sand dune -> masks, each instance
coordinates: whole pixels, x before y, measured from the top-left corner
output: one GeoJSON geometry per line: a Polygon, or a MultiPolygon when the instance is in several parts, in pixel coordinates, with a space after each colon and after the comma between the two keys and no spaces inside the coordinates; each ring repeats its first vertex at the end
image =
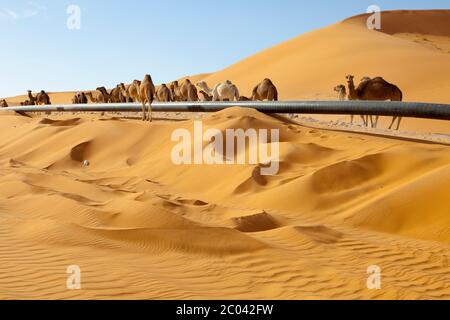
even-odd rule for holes
{"type": "Polygon", "coordinates": [[[151,125],[129,120],[57,117],[50,119],[2,116],[0,121],[5,137],[0,144],[0,205],[0,298],[161,298],[285,298],[450,298],[449,258],[450,228],[448,195],[450,176],[450,148],[436,144],[422,144],[392,139],[304,128],[250,110],[232,109],[203,118],[203,125],[220,129],[245,127],[278,128],[281,133],[280,174],[261,183],[253,176],[254,166],[174,166],[170,159],[172,131],[180,126],[193,131],[193,120],[181,122],[157,122],[151,125]],[[366,290],[367,266],[378,264],[383,270],[383,291],[366,290]],[[81,266],[83,287],[81,291],[66,290],[66,267],[74,264],[81,266]],[[90,160],[90,167],[82,168],[83,159],[90,160]]]}
{"type": "MultiPolygon", "coordinates": [[[[220,129],[280,129],[280,172],[275,176],[261,176],[256,169],[263,165],[174,165],[171,159],[173,130],[183,128],[193,133],[195,119],[176,121],[161,119],[150,124],[124,118],[84,114],[27,116],[2,112],[0,123],[3,135],[0,145],[0,299],[436,299],[450,299],[450,147],[443,144],[310,127],[247,109],[234,108],[202,117],[203,127],[220,129]],[[66,288],[67,268],[78,264],[82,273],[82,289],[73,291],[66,288]],[[382,269],[382,290],[367,290],[367,268],[374,264],[382,269]]],[[[282,99],[333,99],[332,86],[342,82],[349,71],[358,77],[381,75],[402,87],[407,101],[450,102],[449,58],[448,47],[450,11],[385,12],[383,32],[367,30],[364,26],[365,16],[359,16],[299,37],[249,58],[220,72],[192,77],[213,83],[229,78],[241,86],[243,95],[248,95],[253,85],[266,77],[271,77],[279,86],[282,99]]],[[[449,122],[408,120],[405,129],[450,133],[449,122]]],[[[73,93],[51,93],[53,103],[68,103],[73,93]]],[[[18,103],[23,96],[9,99],[18,103]]]]}

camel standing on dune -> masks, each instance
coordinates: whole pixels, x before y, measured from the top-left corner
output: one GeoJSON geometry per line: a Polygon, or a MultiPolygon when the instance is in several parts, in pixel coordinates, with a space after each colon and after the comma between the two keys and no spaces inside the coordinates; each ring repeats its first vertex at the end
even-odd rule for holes
{"type": "Polygon", "coordinates": [[[156,97],[158,101],[163,102],[171,102],[172,100],[172,96],[171,91],[167,86],[166,84],[161,84],[163,85],[159,86],[156,92],[156,97]]]}
{"type": "MultiPolygon", "coordinates": [[[[335,87],[334,90],[338,95],[338,99],[341,101],[345,101],[346,100],[348,96],[347,93],[346,86],[341,84],[335,87]]],[[[365,126],[366,126],[367,120],[365,117],[366,116],[361,116],[362,119],[365,126]]],[[[351,115],[351,122],[349,123],[353,124],[354,122],[354,115],[351,115]]]]}
{"type": "Polygon", "coordinates": [[[176,101],[181,101],[181,97],[179,83],[178,81],[174,81],[170,84],[170,88],[173,101],[178,102],[176,101]]]}
{"type": "Polygon", "coordinates": [[[155,95],[155,88],[154,84],[150,75],[145,75],[144,79],[141,84],[139,88],[139,96],[142,103],[143,121],[152,121],[152,105],[155,95]],[[146,113],[145,106],[147,102],[149,105],[147,115],[146,113]]]}
{"type": "Polygon", "coordinates": [[[199,87],[207,93],[213,96],[212,101],[239,101],[240,95],[239,91],[236,85],[234,85],[231,81],[227,80],[223,82],[216,85],[214,89],[210,89],[205,81],[198,82],[197,85],[199,87]]]}
{"type": "Polygon", "coordinates": [[[137,102],[141,102],[140,97],[140,91],[141,81],[139,80],[134,80],[130,85],[126,86],[125,85],[126,91],[126,97],[127,101],[137,102]]]}
{"type": "Polygon", "coordinates": [[[200,100],[205,102],[209,102],[212,101],[212,96],[207,93],[203,90],[200,90],[199,93],[201,97],[200,100]]]}
{"type": "Polygon", "coordinates": [[[34,97],[31,90],[26,91],[28,92],[28,96],[29,100],[28,100],[30,104],[28,105],[35,105],[36,103],[36,97],[34,97]]]}
{"type": "Polygon", "coordinates": [[[90,92],[86,92],[86,96],[90,99],[92,103],[100,103],[100,93],[98,92],[92,92],[88,91],[90,92]]]}
{"type": "Polygon", "coordinates": [[[51,105],[51,103],[49,95],[43,90],[40,90],[42,91],[38,93],[36,97],[36,105],[51,105]]]}
{"type": "Polygon", "coordinates": [[[88,104],[88,99],[85,93],[83,92],[82,92],[78,95],[78,99],[77,99],[79,104],[88,104]]]}
{"type": "MultiPolygon", "coordinates": [[[[123,84],[125,83],[120,83],[119,86],[120,92],[119,96],[121,97],[122,101],[126,103],[130,103],[135,102],[132,100],[134,99],[130,97],[129,91],[131,84],[127,85],[123,84]]],[[[137,91],[136,89],[136,93],[137,95],[137,91]]]]}
{"type": "Polygon", "coordinates": [[[338,95],[338,99],[341,101],[345,101],[347,97],[347,91],[345,85],[339,85],[335,87],[334,90],[338,95]]]}
{"type": "Polygon", "coordinates": [[[3,108],[7,108],[8,106],[8,104],[6,100],[4,99],[3,98],[0,102],[0,107],[3,108]]]}
{"type": "MultiPolygon", "coordinates": [[[[386,81],[382,77],[377,77],[372,79],[368,78],[359,85],[358,88],[355,88],[354,81],[354,76],[348,74],[347,79],[349,90],[349,97],[353,100],[378,101],[384,101],[388,100],[393,101],[403,101],[403,94],[401,90],[396,86],[386,81]]],[[[397,130],[399,130],[402,118],[395,115],[389,128],[391,130],[396,120],[398,120],[397,126],[397,130]]],[[[379,117],[376,117],[375,123],[373,120],[373,117],[370,117],[372,127],[376,129],[379,117]]]]}
{"type": "Polygon", "coordinates": [[[276,87],[271,80],[266,78],[253,89],[252,96],[252,100],[257,101],[262,101],[266,100],[271,101],[278,101],[278,91],[276,87]]]}
{"type": "Polygon", "coordinates": [[[190,101],[194,102],[199,101],[197,88],[193,85],[189,79],[186,79],[183,83],[179,89],[180,95],[180,100],[183,101],[190,101]]]}
{"type": "Polygon", "coordinates": [[[96,90],[100,92],[99,96],[98,97],[98,102],[101,103],[110,103],[112,98],[111,94],[109,93],[108,92],[105,87],[98,87],[96,90]]]}
{"type": "Polygon", "coordinates": [[[122,92],[121,85],[122,84],[118,84],[114,89],[113,88],[110,94],[110,102],[115,103],[121,103],[125,102],[121,92],[122,92]]]}

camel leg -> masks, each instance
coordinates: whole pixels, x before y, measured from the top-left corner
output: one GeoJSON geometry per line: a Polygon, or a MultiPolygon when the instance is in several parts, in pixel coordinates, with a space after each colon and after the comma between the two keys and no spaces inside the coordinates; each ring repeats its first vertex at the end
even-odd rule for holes
{"type": "Polygon", "coordinates": [[[397,129],[397,132],[400,128],[401,123],[402,119],[402,117],[398,117],[398,123],[396,131],[397,129]]]}
{"type": "Polygon", "coordinates": [[[393,119],[389,127],[389,130],[391,130],[394,124],[397,119],[397,117],[393,117],[393,119]]]}
{"type": "Polygon", "coordinates": [[[368,117],[366,116],[361,116],[363,123],[363,124],[366,128],[368,125],[368,117]]]}
{"type": "Polygon", "coordinates": [[[141,107],[143,115],[142,117],[142,121],[146,121],[146,114],[145,107],[145,103],[142,103],[142,109],[141,107]]]}
{"type": "Polygon", "coordinates": [[[377,128],[379,119],[379,116],[375,116],[375,122],[373,124],[373,128],[377,128]]]}
{"type": "Polygon", "coordinates": [[[146,119],[150,122],[152,122],[152,103],[149,99],[148,115],[148,119],[146,119]]]}
{"type": "Polygon", "coordinates": [[[354,115],[351,115],[351,124],[355,123],[354,122],[354,115]]]}

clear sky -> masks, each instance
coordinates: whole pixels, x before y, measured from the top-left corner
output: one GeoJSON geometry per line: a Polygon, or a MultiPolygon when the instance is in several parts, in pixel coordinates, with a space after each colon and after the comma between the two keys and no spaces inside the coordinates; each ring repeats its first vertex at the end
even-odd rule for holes
{"type": "Polygon", "coordinates": [[[255,53],[308,31],[320,28],[365,11],[372,3],[380,6],[382,10],[403,9],[450,9],[450,0],[323,0],[317,1],[289,0],[229,0],[225,1],[209,0],[188,1],[184,0],[120,0],[0,0],[0,97],[22,94],[28,89],[54,91],[90,89],[102,85],[112,87],[121,82],[130,82],[134,79],[141,79],[145,73],[150,73],[156,83],[167,82],[186,75],[217,71],[255,53]],[[67,26],[69,4],[80,7],[80,30],[69,30],[67,26]]]}

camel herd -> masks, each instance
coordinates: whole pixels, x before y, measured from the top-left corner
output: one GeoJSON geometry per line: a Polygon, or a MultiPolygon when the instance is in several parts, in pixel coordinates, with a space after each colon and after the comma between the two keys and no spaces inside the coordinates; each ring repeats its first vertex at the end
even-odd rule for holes
{"type": "Polygon", "coordinates": [[[264,101],[262,100],[274,101],[278,101],[278,90],[270,79],[265,79],[253,89],[251,98],[241,96],[238,87],[229,80],[219,83],[211,89],[205,81],[198,82],[194,85],[189,79],[185,79],[180,85],[179,81],[174,81],[168,85],[166,84],[155,86],[150,75],[146,75],[143,81],[135,80],[129,84],[120,83],[113,89],[109,91],[104,87],[98,87],[94,92],[80,92],[75,95],[72,100],[73,104],[80,104],[95,103],[130,103],[137,102],[142,104],[143,121],[152,121],[152,112],[151,105],[153,101],[164,102],[229,101],[264,101]]]}
{"type": "MultiPolygon", "coordinates": [[[[388,100],[393,101],[403,101],[403,93],[397,86],[388,82],[380,77],[373,78],[367,77],[362,78],[358,87],[355,86],[354,81],[354,76],[349,74],[346,78],[347,81],[348,93],[345,85],[339,85],[334,88],[338,95],[339,100],[354,100],[377,101],[384,101],[388,100]]],[[[369,125],[369,118],[372,128],[377,128],[379,117],[367,116],[361,116],[364,124],[367,128],[369,125]]],[[[399,130],[402,118],[400,117],[394,117],[389,128],[391,130],[396,120],[398,120],[396,130],[399,130]]],[[[351,116],[351,124],[354,120],[354,116],[351,116]]]]}
{"type": "MultiPolygon", "coordinates": [[[[79,92],[72,99],[73,104],[102,103],[128,103],[137,102],[142,104],[142,121],[152,121],[152,110],[151,105],[154,101],[165,102],[210,101],[278,101],[278,90],[271,80],[266,78],[255,86],[250,97],[241,96],[237,86],[228,80],[217,84],[212,88],[203,80],[194,85],[188,78],[180,84],[178,80],[171,83],[155,86],[150,75],[145,75],[143,81],[135,80],[129,84],[120,83],[116,87],[109,91],[104,87],[98,87],[95,91],[79,92]]],[[[334,88],[339,100],[392,101],[403,101],[402,91],[396,86],[379,77],[374,78],[366,77],[362,78],[358,87],[355,86],[353,74],[346,77],[347,86],[341,84],[334,88]]],[[[42,90],[34,96],[28,89],[28,100],[21,103],[22,106],[37,105],[51,105],[49,94],[42,90]]],[[[369,127],[369,120],[372,128],[377,128],[379,117],[367,116],[361,116],[364,125],[369,127]]],[[[397,130],[399,130],[402,118],[394,117],[389,128],[391,130],[397,120],[397,130]]],[[[0,100],[0,107],[8,107],[6,100],[0,100]]],[[[351,116],[351,123],[354,123],[354,116],[351,116]]]]}
{"type": "MultiPolygon", "coordinates": [[[[27,92],[28,98],[28,100],[24,100],[26,101],[20,103],[21,106],[46,105],[51,105],[51,103],[49,95],[43,90],[36,94],[36,96],[33,95],[31,90],[28,90],[27,92]]],[[[5,100],[5,103],[7,106],[6,102],[5,100]]]]}

